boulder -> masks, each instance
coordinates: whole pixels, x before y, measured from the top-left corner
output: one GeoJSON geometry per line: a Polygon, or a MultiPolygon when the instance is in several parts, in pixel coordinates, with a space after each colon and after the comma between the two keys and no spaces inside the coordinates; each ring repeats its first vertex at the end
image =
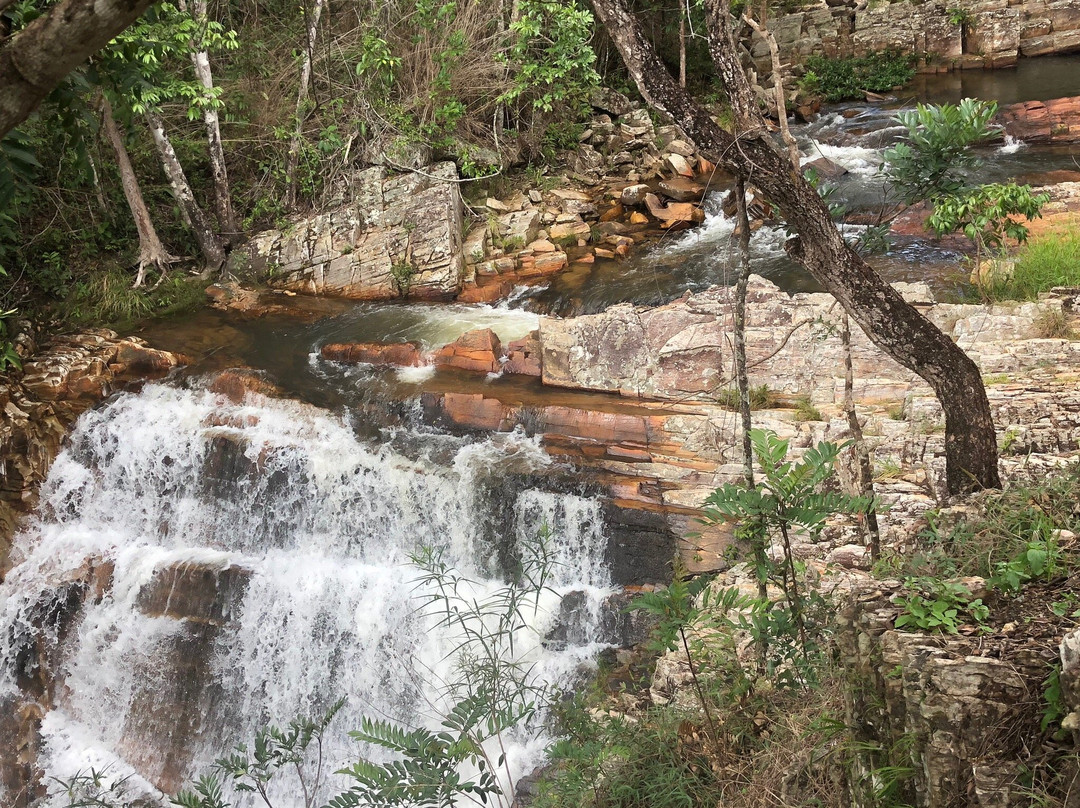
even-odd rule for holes
{"type": "Polygon", "coordinates": [[[699,223],[704,221],[704,210],[690,203],[676,202],[664,205],[655,194],[646,194],[645,201],[651,215],[656,218],[666,222],[688,222],[699,223]]]}
{"type": "Polygon", "coordinates": [[[706,192],[706,187],[692,179],[679,176],[674,178],[659,181],[659,189],[664,195],[677,202],[701,202],[706,192]]]}
{"type": "Polygon", "coordinates": [[[604,87],[596,87],[590,92],[588,100],[593,108],[615,116],[621,116],[627,114],[634,108],[628,97],[617,91],[604,87]]]}
{"type": "Polygon", "coordinates": [[[507,359],[503,366],[504,372],[510,374],[526,375],[539,377],[541,374],[539,332],[535,331],[524,338],[507,343],[507,359]]]}
{"type": "Polygon", "coordinates": [[[423,174],[415,173],[390,177],[380,167],[356,173],[350,186],[350,201],[341,207],[296,222],[286,229],[268,231],[255,235],[247,247],[250,270],[279,289],[364,300],[390,299],[402,296],[421,299],[449,299],[461,289],[464,260],[462,254],[463,211],[454,163],[441,163],[427,168],[423,174]]]}
{"type": "Polygon", "coordinates": [[[490,329],[475,329],[467,332],[453,342],[440,348],[434,355],[435,364],[442,367],[451,367],[475,372],[494,373],[501,369],[502,348],[498,336],[490,329]]]}
{"type": "Polygon", "coordinates": [[[636,206],[644,203],[646,194],[650,192],[649,186],[641,183],[625,186],[622,191],[620,197],[620,201],[623,206],[630,207],[636,206]]]}

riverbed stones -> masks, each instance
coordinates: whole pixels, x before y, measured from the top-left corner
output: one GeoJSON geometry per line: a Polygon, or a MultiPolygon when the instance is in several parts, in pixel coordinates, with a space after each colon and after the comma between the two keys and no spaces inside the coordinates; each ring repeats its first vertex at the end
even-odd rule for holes
{"type": "Polygon", "coordinates": [[[358,173],[350,202],[341,208],[299,221],[284,230],[267,231],[253,238],[249,246],[250,268],[274,286],[294,291],[367,300],[397,298],[450,299],[461,289],[463,268],[462,245],[462,206],[454,163],[439,163],[420,173],[392,176],[379,167],[358,173]]]}

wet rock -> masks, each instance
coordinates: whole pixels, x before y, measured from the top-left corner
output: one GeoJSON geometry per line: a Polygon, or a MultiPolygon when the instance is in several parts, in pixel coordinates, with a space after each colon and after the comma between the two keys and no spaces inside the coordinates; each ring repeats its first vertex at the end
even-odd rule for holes
{"type": "Polygon", "coordinates": [[[490,329],[478,329],[467,332],[453,342],[439,349],[434,355],[435,365],[453,367],[470,371],[490,373],[498,372],[501,366],[502,349],[498,336],[490,329]]]}
{"type": "Polygon", "coordinates": [[[1080,142],[1080,96],[1044,101],[1034,101],[1004,106],[999,114],[1008,134],[1027,143],[1073,143],[1080,142]]]}
{"type": "Polygon", "coordinates": [[[280,397],[284,395],[284,391],[266,377],[266,373],[249,369],[228,369],[218,374],[210,383],[208,389],[212,392],[222,395],[235,403],[241,403],[250,393],[270,397],[280,397]]]}
{"type": "Polygon", "coordinates": [[[699,207],[690,203],[682,202],[675,202],[664,205],[656,195],[650,193],[645,195],[645,201],[651,215],[656,218],[666,222],[675,222],[698,223],[704,221],[704,211],[699,207]]]}
{"type": "Polygon", "coordinates": [[[323,359],[352,364],[360,363],[376,365],[417,366],[424,364],[420,346],[416,343],[405,342],[403,343],[330,343],[323,346],[320,353],[323,359]]]}
{"type": "Polygon", "coordinates": [[[637,595],[632,592],[618,592],[608,596],[599,604],[598,625],[594,627],[595,616],[590,613],[589,596],[583,591],[573,591],[563,596],[555,626],[544,639],[545,646],[558,648],[585,644],[592,641],[628,649],[647,641],[657,621],[655,617],[641,611],[628,611],[628,607],[637,595]]]}
{"type": "Polygon", "coordinates": [[[32,508],[36,502],[36,493],[60,447],[69,425],[86,409],[128,382],[142,378],[159,376],[188,361],[187,357],[150,348],[139,338],[121,338],[108,329],[96,329],[81,334],[56,337],[25,362],[22,379],[8,378],[0,383],[0,578],[5,569],[7,552],[18,515],[32,508]]]}
{"type": "Polygon", "coordinates": [[[141,588],[136,598],[136,606],[146,615],[220,626],[225,624],[231,619],[241,604],[251,576],[250,570],[224,562],[216,564],[201,562],[178,562],[155,570],[151,580],[141,588]]]}
{"type": "Polygon", "coordinates": [[[832,161],[825,157],[820,157],[803,164],[801,169],[804,174],[809,170],[813,170],[819,178],[827,180],[832,180],[843,176],[849,173],[847,169],[832,161]]]}
{"type": "Polygon", "coordinates": [[[505,373],[534,376],[541,376],[539,332],[534,331],[524,338],[507,343],[507,358],[503,368],[505,373]]]}

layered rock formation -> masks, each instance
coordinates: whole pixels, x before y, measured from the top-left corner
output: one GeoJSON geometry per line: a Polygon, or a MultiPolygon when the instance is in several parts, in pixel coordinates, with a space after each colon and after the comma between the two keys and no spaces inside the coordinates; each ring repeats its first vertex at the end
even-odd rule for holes
{"type": "MultiPolygon", "coordinates": [[[[835,58],[866,55],[870,51],[892,49],[921,57],[920,72],[939,72],[962,68],[995,68],[1013,65],[1018,58],[1072,52],[1080,48],[1080,10],[1072,0],[967,0],[958,3],[901,1],[878,3],[829,2],[827,6],[798,11],[772,20],[769,25],[777,40],[783,64],[802,65],[810,54],[835,58]]],[[[761,75],[770,74],[772,68],[767,45],[756,33],[750,42],[752,64],[761,75]]]]}
{"type": "Polygon", "coordinates": [[[138,338],[121,338],[113,331],[98,329],[81,335],[57,337],[27,361],[21,378],[0,384],[0,555],[0,571],[4,571],[6,557],[17,518],[35,506],[38,485],[43,481],[53,460],[58,453],[68,428],[78,415],[129,381],[162,375],[187,361],[183,356],[151,348],[138,338]]]}
{"type": "Polygon", "coordinates": [[[377,166],[355,174],[347,194],[348,202],[340,208],[296,223],[291,229],[262,232],[251,240],[247,255],[252,272],[269,278],[271,285],[290,290],[368,300],[408,297],[418,299],[448,299],[461,290],[463,264],[461,253],[462,209],[456,170],[451,162],[430,166],[425,172],[389,177],[385,169],[377,166]]]}

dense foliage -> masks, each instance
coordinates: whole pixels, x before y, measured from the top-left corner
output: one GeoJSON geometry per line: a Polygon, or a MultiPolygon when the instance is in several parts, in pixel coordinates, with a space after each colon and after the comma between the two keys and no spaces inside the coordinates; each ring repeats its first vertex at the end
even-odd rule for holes
{"type": "Polygon", "coordinates": [[[806,71],[800,83],[806,91],[820,95],[829,102],[834,102],[864,98],[867,91],[878,93],[886,92],[910,82],[915,74],[915,56],[893,50],[871,52],[863,57],[835,58],[813,55],[806,59],[806,71]]]}

